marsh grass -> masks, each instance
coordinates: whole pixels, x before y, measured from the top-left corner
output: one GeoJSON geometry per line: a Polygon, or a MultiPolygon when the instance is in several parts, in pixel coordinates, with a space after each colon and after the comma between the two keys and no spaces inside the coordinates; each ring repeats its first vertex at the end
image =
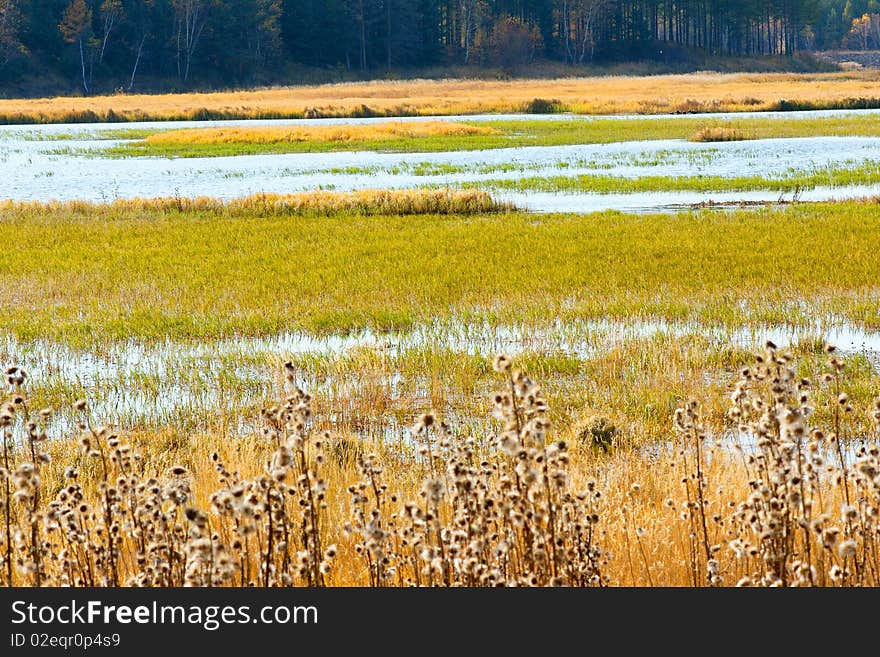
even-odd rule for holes
{"type": "MultiPolygon", "coordinates": [[[[713,400],[724,392],[724,379],[746,362],[754,339],[696,325],[679,334],[674,327],[641,330],[637,323],[622,321],[599,331],[578,321],[566,325],[576,341],[539,325],[521,327],[525,340],[456,337],[456,329],[424,335],[389,334],[345,347],[331,339],[329,350],[281,340],[205,342],[192,347],[179,343],[102,345],[86,351],[70,350],[54,344],[8,346],[9,359],[39,373],[28,386],[34,406],[58,408],[48,428],[55,435],[76,425],[76,417],[67,412],[75,400],[88,395],[93,412],[114,426],[129,431],[175,431],[179,436],[203,432],[241,437],[253,432],[256,413],[274,394],[275,373],[283,359],[290,359],[299,386],[314,391],[313,409],[318,430],[331,429],[378,442],[394,442],[413,413],[436,409],[468,435],[480,436],[491,428],[482,413],[482,400],[492,392],[492,376],[481,354],[490,353],[493,345],[510,344],[519,363],[547,383],[553,423],[566,432],[571,426],[579,444],[634,446],[665,438],[668,428],[668,415],[683,396],[700,400],[710,421],[717,422],[725,413],[713,400]],[[603,417],[613,429],[613,436],[583,430],[593,417],[603,417]],[[87,380],[77,374],[85,368],[91,373],[87,380]]],[[[852,351],[846,357],[853,399],[866,404],[876,361],[852,351]]],[[[816,369],[816,353],[811,340],[801,340],[793,348],[805,368],[816,369]]]]}
{"type": "MultiPolygon", "coordinates": [[[[485,212],[485,194],[465,196],[474,213],[432,214],[298,214],[272,196],[234,202],[176,199],[114,203],[6,204],[0,212],[0,239],[8,246],[0,265],[0,304],[5,330],[24,340],[41,338],[85,346],[107,341],[215,338],[268,335],[297,330],[322,335],[369,328],[377,330],[401,329],[438,320],[487,321],[493,324],[598,318],[690,321],[734,327],[753,323],[807,325],[832,316],[867,328],[879,325],[876,286],[880,236],[874,228],[875,203],[807,204],[780,209],[628,216],[612,212],[583,216],[485,212]]],[[[450,211],[447,192],[440,191],[436,202],[450,211]]],[[[400,198],[419,199],[418,195],[400,193],[400,198]]]]}
{"type": "MultiPolygon", "coordinates": [[[[565,438],[594,457],[603,455],[575,430],[599,415],[615,426],[611,447],[630,449],[668,438],[668,418],[682,399],[697,399],[706,422],[716,428],[724,416],[724,382],[749,360],[743,348],[725,348],[702,334],[697,324],[689,335],[646,334],[574,353],[552,334],[538,338],[550,322],[570,327],[586,317],[617,317],[623,334],[640,319],[662,316],[684,321],[702,320],[716,326],[811,325],[822,317],[851,317],[859,325],[876,325],[874,204],[829,204],[772,211],[637,217],[618,214],[542,217],[518,214],[414,215],[294,214],[262,197],[231,206],[215,201],[163,200],[113,204],[7,204],[0,225],[7,234],[4,328],[25,340],[50,338],[115,359],[105,343],[138,340],[161,347],[163,341],[266,335],[299,326],[325,334],[369,324],[404,327],[428,320],[446,320],[462,329],[480,322],[493,328],[513,319],[525,322],[517,362],[547,384],[548,416],[565,438]],[[456,305],[464,295],[476,300],[472,306],[456,305]],[[534,257],[542,264],[540,279],[534,275],[534,257]]],[[[373,446],[395,445],[414,415],[438,410],[464,436],[477,439],[492,428],[483,401],[494,386],[483,348],[440,336],[399,349],[373,346],[331,354],[287,354],[301,387],[317,393],[310,403],[316,431],[329,430],[373,446]]],[[[171,465],[189,459],[194,435],[219,436],[235,445],[254,432],[258,409],[274,394],[271,374],[281,361],[232,352],[211,368],[194,367],[173,350],[153,368],[109,380],[34,377],[27,388],[33,408],[55,407],[49,432],[76,426],[75,400],[88,396],[94,414],[166,448],[171,465]],[[192,391],[173,411],[163,411],[170,397],[192,391]],[[123,389],[122,410],[106,402],[123,389]],[[136,397],[138,406],[127,412],[125,395],[136,397]]],[[[866,357],[847,358],[849,394],[859,409],[874,395],[874,366],[866,357]]],[[[816,345],[807,341],[794,352],[809,377],[816,368],[816,345]]],[[[66,360],[51,352],[41,363],[57,370],[66,360]]],[[[349,467],[357,450],[339,448],[349,467]]]]}
{"type": "Polygon", "coordinates": [[[124,199],[103,203],[80,200],[57,202],[0,201],[0,217],[29,216],[48,218],[55,216],[106,219],[122,215],[139,216],[149,215],[164,216],[179,214],[210,215],[221,217],[310,217],[340,215],[362,216],[381,215],[460,215],[513,211],[513,205],[496,201],[486,192],[445,189],[429,190],[361,190],[350,192],[319,191],[290,194],[259,194],[226,200],[215,197],[169,197],[124,199]]]}
{"type": "Polygon", "coordinates": [[[695,142],[718,142],[741,141],[749,138],[743,131],[733,127],[723,126],[701,128],[688,139],[695,142]]]}
{"type": "Polygon", "coordinates": [[[143,139],[158,132],[155,128],[135,128],[125,127],[94,129],[77,129],[72,126],[69,132],[43,132],[38,129],[26,128],[13,132],[7,132],[6,134],[22,140],[39,142],[48,141],[77,141],[87,139],[96,140],[143,139]]]}

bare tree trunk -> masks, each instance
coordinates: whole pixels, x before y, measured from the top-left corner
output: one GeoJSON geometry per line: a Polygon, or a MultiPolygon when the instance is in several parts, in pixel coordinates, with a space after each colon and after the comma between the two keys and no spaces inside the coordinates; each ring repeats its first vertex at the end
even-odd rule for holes
{"type": "Polygon", "coordinates": [[[87,95],[89,93],[89,89],[87,81],[83,44],[81,37],[78,41],[80,57],[81,61],[82,81],[84,91],[87,95]]]}
{"type": "Polygon", "coordinates": [[[462,8],[462,12],[464,44],[465,53],[464,58],[464,63],[468,65],[470,57],[471,28],[472,10],[472,4],[466,0],[464,1],[462,8]]]}
{"type": "Polygon", "coordinates": [[[98,63],[101,64],[103,63],[103,59],[106,46],[109,37],[109,33],[105,32],[104,36],[103,36],[101,48],[99,54],[98,63]]]}
{"type": "Polygon", "coordinates": [[[99,64],[103,63],[103,58],[110,34],[115,25],[116,20],[115,16],[111,16],[104,19],[103,28],[103,36],[98,62],[99,64]]]}
{"type": "Polygon", "coordinates": [[[137,70],[142,53],[143,46],[147,37],[146,32],[140,40],[137,52],[136,57],[131,76],[129,85],[128,86],[128,90],[131,91],[133,87],[137,70]]]}
{"type": "Polygon", "coordinates": [[[177,17],[176,52],[178,75],[184,82],[188,81],[192,61],[201,35],[206,25],[208,9],[201,0],[184,0],[176,5],[177,17]]]}
{"type": "Polygon", "coordinates": [[[565,47],[567,63],[574,63],[574,58],[571,46],[571,19],[568,0],[563,0],[562,7],[562,23],[565,47]]]}

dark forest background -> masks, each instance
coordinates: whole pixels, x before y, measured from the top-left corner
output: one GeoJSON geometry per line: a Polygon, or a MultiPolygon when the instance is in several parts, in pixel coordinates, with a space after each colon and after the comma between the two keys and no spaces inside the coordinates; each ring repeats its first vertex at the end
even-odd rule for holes
{"type": "Polygon", "coordinates": [[[510,73],[550,66],[552,70],[609,66],[623,62],[653,62],[658,69],[676,70],[721,62],[776,61],[783,68],[807,50],[880,48],[880,0],[161,0],[0,0],[0,94],[5,96],[53,93],[201,89],[380,77],[437,69],[510,73]]]}

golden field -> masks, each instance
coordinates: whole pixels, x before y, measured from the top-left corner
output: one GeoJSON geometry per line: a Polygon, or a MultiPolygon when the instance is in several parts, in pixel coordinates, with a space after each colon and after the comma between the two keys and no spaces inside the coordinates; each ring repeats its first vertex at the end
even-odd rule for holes
{"type": "Polygon", "coordinates": [[[441,80],[383,81],[269,88],[249,91],[155,95],[124,95],[0,100],[0,118],[5,123],[26,123],[195,119],[439,115],[469,114],[488,112],[519,112],[542,107],[588,114],[766,110],[783,108],[782,101],[818,107],[850,106],[853,99],[878,99],[880,92],[876,70],[805,74],[705,73],[649,76],[619,76],[541,80],[441,80]]]}
{"type": "Polygon", "coordinates": [[[144,141],[149,145],[180,144],[220,144],[243,143],[271,144],[289,142],[321,141],[350,143],[383,139],[402,138],[406,139],[429,136],[464,136],[501,134],[498,130],[488,127],[436,121],[406,123],[392,122],[364,125],[310,126],[294,127],[240,127],[190,129],[161,132],[147,137],[144,141]]]}

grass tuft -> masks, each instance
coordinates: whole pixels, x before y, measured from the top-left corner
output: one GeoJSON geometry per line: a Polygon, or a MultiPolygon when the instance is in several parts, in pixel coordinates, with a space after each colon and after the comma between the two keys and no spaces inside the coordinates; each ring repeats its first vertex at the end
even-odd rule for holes
{"type": "Polygon", "coordinates": [[[462,215],[514,211],[513,205],[494,200],[487,192],[476,190],[435,189],[431,190],[361,190],[350,192],[315,191],[292,194],[259,194],[227,200],[211,197],[171,197],[126,199],[103,203],[79,200],[50,202],[0,201],[0,222],[7,216],[51,217],[56,215],[78,217],[106,217],[151,214],[164,216],[174,214],[212,215],[226,217],[266,217],[351,215],[355,216],[462,215]]]}
{"type": "Polygon", "coordinates": [[[692,135],[689,140],[695,142],[717,142],[740,141],[744,140],[748,138],[743,131],[738,128],[719,126],[707,127],[702,128],[692,135]]]}

